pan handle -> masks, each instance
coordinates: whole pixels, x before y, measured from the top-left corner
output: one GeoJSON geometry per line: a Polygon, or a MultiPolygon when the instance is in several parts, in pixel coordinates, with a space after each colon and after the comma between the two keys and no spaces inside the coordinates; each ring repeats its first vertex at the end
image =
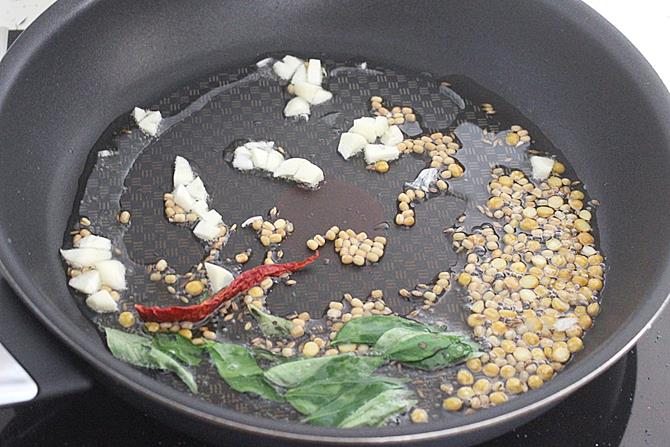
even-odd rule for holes
{"type": "Polygon", "coordinates": [[[0,342],[0,406],[24,402],[32,400],[38,394],[38,386],[32,378],[0,342]]]}
{"type": "Polygon", "coordinates": [[[92,382],[89,375],[71,353],[54,338],[25,307],[5,280],[0,277],[0,406],[17,406],[24,402],[53,399],[83,392],[92,388],[92,382]]]}
{"type": "MultiPolygon", "coordinates": [[[[6,281],[0,277],[0,407],[17,406],[22,403],[53,399],[87,391],[93,386],[90,376],[76,360],[73,355],[62,346],[23,305],[6,281]]],[[[21,31],[0,27],[0,60],[14,40],[18,37],[21,31]]]]}

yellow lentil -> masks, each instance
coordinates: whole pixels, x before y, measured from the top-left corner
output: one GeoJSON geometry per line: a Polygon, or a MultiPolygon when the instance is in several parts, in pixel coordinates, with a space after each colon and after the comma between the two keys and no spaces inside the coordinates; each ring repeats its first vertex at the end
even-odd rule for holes
{"type": "Polygon", "coordinates": [[[536,375],[531,375],[528,379],[527,381],[529,388],[533,389],[537,389],[541,387],[544,383],[544,381],[540,376],[536,375]]]}
{"type": "Polygon", "coordinates": [[[414,423],[427,423],[428,421],[428,414],[425,409],[417,408],[411,412],[410,417],[411,421],[414,423]]]}
{"type": "Polygon", "coordinates": [[[471,385],[474,383],[474,379],[473,375],[467,370],[465,369],[462,369],[458,370],[456,378],[457,378],[457,382],[462,385],[471,385]]]}
{"type": "Polygon", "coordinates": [[[499,405],[503,403],[507,402],[508,398],[506,394],[505,393],[500,391],[496,391],[496,392],[491,393],[489,397],[490,403],[493,405],[499,405]]]}
{"type": "Polygon", "coordinates": [[[448,411],[460,411],[463,405],[463,401],[460,398],[456,397],[449,397],[443,401],[443,408],[448,411]]]}
{"type": "Polygon", "coordinates": [[[192,338],[192,330],[183,328],[178,331],[178,333],[179,335],[185,338],[190,339],[192,338]]]}
{"type": "Polygon", "coordinates": [[[185,287],[185,289],[186,293],[192,296],[197,296],[201,294],[204,290],[204,286],[201,281],[197,280],[193,280],[193,281],[188,282],[185,287]]]}
{"type": "Polygon", "coordinates": [[[313,357],[317,355],[320,349],[317,343],[316,343],[312,341],[305,343],[302,349],[302,352],[304,356],[309,357],[313,357]]]}
{"type": "Polygon", "coordinates": [[[126,311],[119,313],[118,320],[119,324],[125,328],[128,328],[133,326],[135,322],[135,318],[133,314],[130,312],[126,311]]]}

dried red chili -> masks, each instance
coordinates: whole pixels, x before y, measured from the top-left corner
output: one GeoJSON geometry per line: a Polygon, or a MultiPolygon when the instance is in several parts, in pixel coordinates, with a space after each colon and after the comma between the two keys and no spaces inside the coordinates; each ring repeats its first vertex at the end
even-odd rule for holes
{"type": "Polygon", "coordinates": [[[259,284],[267,277],[276,277],[283,274],[297,271],[312,263],[320,256],[316,253],[302,261],[292,262],[281,264],[261,265],[243,272],[226,287],[199,304],[187,306],[174,306],[166,307],[135,305],[137,311],[143,321],[162,322],[190,321],[195,322],[203,320],[218,309],[223,303],[259,284]]]}

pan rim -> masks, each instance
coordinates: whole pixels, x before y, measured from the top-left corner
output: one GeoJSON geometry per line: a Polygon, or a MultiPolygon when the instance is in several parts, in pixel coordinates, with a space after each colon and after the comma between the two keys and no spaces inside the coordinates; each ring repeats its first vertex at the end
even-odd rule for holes
{"type": "MultiPolygon", "coordinates": [[[[192,397],[149,378],[139,371],[114,359],[109,353],[91,349],[76,343],[78,330],[63,316],[54,320],[48,316],[50,311],[59,311],[49,301],[30,299],[42,295],[22,269],[7,255],[13,251],[5,238],[0,238],[0,272],[31,311],[55,334],[83,359],[94,366],[99,373],[123,385],[129,390],[170,408],[213,423],[223,427],[290,440],[329,442],[336,444],[375,444],[427,440],[475,431],[482,428],[502,424],[529,411],[546,408],[560,400],[597,376],[628,351],[639,338],[651,325],[669,301],[667,291],[659,296],[661,284],[653,292],[654,297],[626,323],[625,329],[612,336],[604,346],[592,354],[589,358],[603,360],[594,369],[585,362],[563,373],[540,390],[534,391],[531,404],[523,404],[530,399],[527,395],[513,400],[502,407],[491,409],[471,417],[478,419],[467,424],[441,429],[405,434],[393,434],[399,431],[412,432],[410,426],[355,430],[326,429],[247,415],[212,405],[197,405],[192,397]],[[661,303],[649,317],[649,305],[661,303]],[[203,410],[208,408],[218,408],[216,414],[203,410]]],[[[55,31],[78,14],[92,6],[100,0],[78,0],[54,5],[36,25],[48,34],[55,31]]],[[[585,5],[574,2],[572,11],[552,5],[548,0],[541,1],[565,18],[588,15],[606,25],[604,20],[585,5]]],[[[632,46],[627,50],[627,56],[639,61],[637,69],[646,72],[657,79],[656,75],[636,50],[631,51],[632,46]]],[[[607,23],[611,29],[609,37],[623,45],[628,41],[607,23]]],[[[658,105],[657,116],[670,115],[668,105],[658,105]]],[[[670,276],[670,265],[666,264],[658,276],[670,276]]],[[[445,425],[443,420],[415,429],[428,428],[436,424],[445,425]]],[[[21,46],[29,48],[30,43],[22,42],[21,46]]],[[[31,43],[39,44],[40,40],[33,38],[31,43]]],[[[0,91],[0,105],[3,99],[0,91]]],[[[21,72],[18,67],[14,74],[21,72]]]]}

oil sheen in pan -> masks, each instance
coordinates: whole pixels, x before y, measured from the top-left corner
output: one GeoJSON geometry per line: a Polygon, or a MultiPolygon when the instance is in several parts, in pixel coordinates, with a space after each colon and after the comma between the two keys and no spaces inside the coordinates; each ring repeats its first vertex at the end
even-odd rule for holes
{"type": "MultiPolygon", "coordinates": [[[[305,241],[317,233],[323,233],[332,225],[387,237],[388,243],[382,262],[361,269],[341,265],[330,244],[321,250],[324,261],[295,276],[296,286],[275,285],[268,297],[268,308],[279,316],[295,311],[308,311],[315,319],[324,313],[329,301],[339,301],[345,292],[363,298],[373,289],[383,289],[386,303],[403,316],[422,302],[402,299],[396,291],[431,281],[439,271],[459,271],[466,261],[454,252],[442,229],[454,225],[461,215],[467,231],[487,221],[478,209],[490,196],[486,188],[493,165],[529,170],[526,147],[492,146],[493,139],[503,140],[511,124],[520,124],[532,132],[535,147],[540,147],[566,164],[566,160],[533,125],[499,97],[463,77],[447,77],[454,86],[452,90],[429,75],[384,68],[367,69],[360,64],[323,61],[331,70],[323,87],[335,94],[332,101],[313,109],[309,122],[284,119],[282,111],[289,96],[266,67],[250,66],[211,75],[171,93],[154,105],[165,117],[157,140],[146,138],[124,115],[114,122],[93,149],[71,221],[87,215],[93,223],[92,232],[111,238],[128,267],[128,289],[122,297],[121,311],[136,303],[178,304],[161,283],[149,282],[146,266],[164,257],[178,272],[185,272],[204,258],[203,245],[193,237],[189,229],[168,223],[163,214],[163,193],[171,191],[174,156],[188,157],[212,196],[211,206],[221,212],[228,226],[277,207],[281,216],[295,223],[295,231],[282,245],[286,261],[306,257],[305,241]],[[336,150],[340,133],[347,130],[355,118],[370,115],[369,97],[381,95],[388,104],[412,106],[424,131],[454,133],[463,146],[454,157],[465,167],[465,176],[450,183],[450,191],[416,206],[417,225],[409,230],[392,224],[398,192],[426,166],[425,156],[405,155],[384,176],[365,170],[363,159],[343,160],[336,150]],[[291,155],[310,159],[325,171],[326,181],[318,191],[307,191],[288,183],[234,170],[224,159],[224,151],[236,141],[247,140],[274,140],[291,155]],[[120,226],[115,218],[122,208],[132,212],[131,226],[120,226]],[[488,115],[476,104],[494,102],[498,115],[488,115]]],[[[244,412],[252,412],[274,418],[299,418],[289,407],[230,390],[205,361],[194,370],[200,389],[199,397],[244,412]]],[[[443,397],[438,388],[455,370],[426,373],[388,367],[382,373],[413,378],[412,386],[424,395],[420,407],[439,409],[443,397]]],[[[451,330],[469,330],[464,322],[469,313],[461,289],[455,286],[422,318],[446,322],[451,330]]],[[[250,247],[253,251],[249,265],[261,264],[265,251],[251,230],[237,229],[222,252],[227,259],[250,247]]],[[[244,322],[218,322],[218,337],[244,343],[259,334],[243,330],[244,322]]],[[[115,314],[94,315],[83,305],[82,309],[99,326],[117,326],[115,314]]],[[[183,390],[183,385],[170,374],[146,372],[183,390]]],[[[84,301],[73,293],[73,300],[84,301]]]]}

